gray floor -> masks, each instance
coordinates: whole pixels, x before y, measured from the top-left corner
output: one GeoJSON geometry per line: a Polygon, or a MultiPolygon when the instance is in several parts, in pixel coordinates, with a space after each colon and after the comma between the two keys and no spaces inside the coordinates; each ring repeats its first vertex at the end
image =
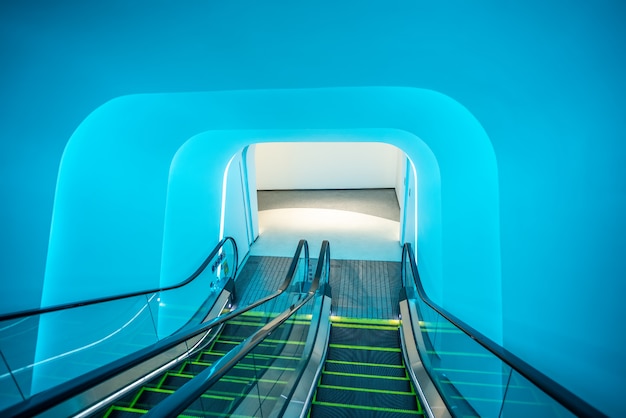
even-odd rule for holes
{"type": "Polygon", "coordinates": [[[394,189],[372,189],[366,190],[258,191],[260,237],[251,249],[250,256],[237,282],[240,304],[246,305],[263,296],[273,293],[284,279],[298,240],[304,238],[308,240],[311,251],[311,271],[315,268],[317,256],[322,239],[329,239],[331,251],[331,272],[329,281],[332,289],[332,310],[334,315],[353,318],[389,319],[398,317],[398,300],[400,287],[400,265],[401,249],[398,238],[399,226],[399,208],[394,189]]]}
{"type": "Polygon", "coordinates": [[[401,256],[399,215],[400,211],[394,189],[369,189],[365,190],[330,190],[258,191],[259,223],[259,237],[250,249],[250,255],[259,256],[291,256],[299,239],[306,239],[309,243],[312,257],[316,256],[323,240],[328,240],[331,245],[331,252],[333,259],[392,261],[399,261],[401,256]]]}
{"type": "Polygon", "coordinates": [[[361,213],[399,222],[400,210],[394,189],[350,189],[346,190],[283,190],[261,191],[257,192],[259,211],[286,208],[311,208],[340,210],[361,213]]]}
{"type": "MultiPolygon", "coordinates": [[[[331,260],[331,267],[329,279],[332,299],[331,308],[333,315],[346,318],[387,319],[397,319],[399,314],[399,294],[401,287],[401,263],[384,261],[344,260],[331,260]]],[[[241,306],[246,306],[275,292],[286,277],[291,261],[288,257],[251,256],[245,263],[236,281],[237,303],[241,306]]],[[[294,302],[293,296],[285,295],[268,304],[255,308],[261,311],[278,313],[283,311],[294,302]]],[[[309,273],[311,279],[317,264],[316,259],[311,259],[309,273]]],[[[297,289],[294,284],[292,290],[297,289]]]]}
{"type": "Polygon", "coordinates": [[[401,263],[384,261],[344,260],[331,260],[330,282],[331,287],[332,299],[331,303],[333,315],[348,318],[384,319],[397,319],[399,315],[399,295],[401,287],[401,263]]]}

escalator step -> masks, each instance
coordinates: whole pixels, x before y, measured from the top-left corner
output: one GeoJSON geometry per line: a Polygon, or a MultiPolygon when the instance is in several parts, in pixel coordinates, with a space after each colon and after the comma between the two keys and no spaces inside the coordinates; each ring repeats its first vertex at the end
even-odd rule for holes
{"type": "Polygon", "coordinates": [[[248,393],[251,383],[242,381],[224,379],[214,385],[206,394],[217,397],[224,397],[229,398],[238,399],[244,396],[248,393]]]}
{"type": "Polygon", "coordinates": [[[422,416],[423,412],[405,369],[400,344],[398,322],[374,321],[343,318],[332,323],[326,361],[310,411],[310,417],[397,417],[422,416]]]}
{"type": "MultiPolygon", "coordinates": [[[[257,346],[253,355],[249,355],[232,368],[229,373],[213,385],[211,389],[185,411],[183,416],[225,416],[256,388],[259,396],[272,402],[276,401],[284,391],[286,383],[300,360],[304,343],[291,342],[292,336],[307,335],[310,325],[310,318],[303,317],[286,321],[287,327],[276,331],[257,346]]],[[[270,321],[275,315],[262,312],[248,312],[227,323],[209,347],[188,360],[181,363],[169,371],[152,379],[142,387],[119,399],[107,412],[107,416],[116,417],[136,417],[144,414],[187,382],[223,357],[227,353],[270,321]]]]}
{"type": "Polygon", "coordinates": [[[200,355],[196,357],[195,361],[199,363],[210,364],[212,364],[219,359],[224,356],[225,352],[219,352],[221,353],[204,351],[200,355]]]}
{"type": "MultiPolygon", "coordinates": [[[[254,352],[254,355],[249,355],[240,361],[240,364],[247,364],[253,361],[257,364],[265,362],[265,363],[269,363],[278,361],[291,362],[295,364],[299,361],[301,356],[297,354],[295,355],[276,355],[272,353],[266,354],[254,352]]],[[[197,360],[190,362],[208,366],[212,364],[226,354],[224,351],[220,353],[204,353],[197,360]]]]}
{"type": "Polygon", "coordinates": [[[232,349],[238,346],[241,342],[242,341],[240,341],[239,341],[217,340],[213,345],[210,351],[210,352],[217,353],[222,353],[224,354],[228,352],[232,349]]]}
{"type": "Polygon", "coordinates": [[[248,356],[240,361],[235,367],[243,369],[252,369],[256,368],[262,371],[271,368],[283,370],[285,369],[292,370],[297,366],[298,362],[292,358],[284,358],[277,356],[272,357],[260,356],[248,356]]]}
{"type": "Polygon", "coordinates": [[[104,418],[133,418],[142,417],[149,411],[140,409],[123,407],[119,406],[112,406],[107,412],[104,416],[104,418]]]}
{"type": "Polygon", "coordinates": [[[351,405],[365,407],[386,408],[404,410],[418,410],[417,400],[415,394],[385,391],[363,390],[358,390],[351,388],[331,387],[319,386],[317,391],[316,402],[345,405],[347,406],[351,405]]]}
{"type": "Polygon", "coordinates": [[[161,381],[159,388],[166,390],[176,390],[189,381],[193,378],[193,376],[174,373],[167,373],[161,381]]]}
{"type": "Polygon", "coordinates": [[[332,328],[329,341],[332,344],[361,345],[366,346],[389,347],[399,347],[399,336],[396,328],[390,329],[388,328],[383,330],[379,329],[363,328],[357,328],[339,327],[334,325],[332,328]]]}
{"type": "MultiPolygon", "coordinates": [[[[228,337],[220,337],[220,339],[215,342],[210,350],[212,352],[227,352],[239,345],[243,342],[237,339],[232,339],[228,337]]],[[[282,345],[291,346],[295,344],[286,341],[268,340],[261,343],[258,347],[266,352],[271,350],[275,350],[282,345]]],[[[300,345],[295,345],[297,348],[300,345]]]]}
{"type": "Polygon", "coordinates": [[[418,416],[423,416],[420,412],[412,410],[400,410],[380,408],[354,407],[349,407],[341,405],[323,404],[312,404],[310,417],[321,418],[363,418],[367,417],[380,418],[408,418],[418,416]]]}
{"type": "Polygon", "coordinates": [[[408,378],[399,378],[393,379],[385,378],[381,378],[377,376],[352,375],[338,374],[323,373],[321,379],[321,385],[325,386],[329,386],[365,389],[384,390],[396,392],[405,392],[410,393],[412,392],[412,388],[408,378]]]}
{"type": "Polygon", "coordinates": [[[382,350],[370,349],[365,349],[361,346],[331,345],[329,347],[327,358],[330,360],[344,361],[373,364],[402,364],[402,355],[399,348],[395,349],[382,350]]]}
{"type": "Polygon", "coordinates": [[[146,389],[142,389],[135,401],[131,406],[133,408],[145,410],[150,410],[153,406],[167,398],[167,397],[174,392],[170,390],[146,389]]]}
{"type": "Polygon", "coordinates": [[[404,366],[398,365],[381,365],[360,363],[340,361],[327,360],[325,364],[325,370],[329,372],[345,373],[349,373],[365,375],[385,376],[392,377],[406,377],[406,372],[404,366]]]}

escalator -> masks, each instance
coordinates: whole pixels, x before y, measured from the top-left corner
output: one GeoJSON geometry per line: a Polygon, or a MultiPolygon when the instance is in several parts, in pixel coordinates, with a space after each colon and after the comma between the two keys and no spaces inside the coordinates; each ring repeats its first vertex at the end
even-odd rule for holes
{"type": "MultiPolygon", "coordinates": [[[[306,315],[296,315],[286,321],[278,331],[263,341],[255,352],[246,356],[232,368],[230,372],[204,393],[199,401],[189,407],[186,413],[195,416],[226,416],[230,414],[244,403],[252,390],[261,385],[272,386],[266,400],[268,406],[284,389],[286,382],[282,375],[295,371],[301,356],[302,347],[301,336],[307,334],[310,323],[310,317],[306,315]],[[209,405],[210,412],[206,412],[209,405]]],[[[234,320],[227,322],[219,334],[206,349],[200,351],[174,368],[153,379],[134,392],[126,395],[107,408],[103,415],[99,413],[91,416],[118,417],[137,417],[142,416],[190,380],[211,366],[251,335],[265,325],[274,315],[259,311],[250,311],[239,316],[234,320]]]]}
{"type": "MultiPolygon", "coordinates": [[[[203,411],[241,407],[250,391],[271,381],[274,391],[282,391],[274,377],[294,369],[293,362],[300,359],[303,343],[298,341],[306,339],[311,317],[312,300],[316,289],[310,279],[308,247],[306,241],[300,241],[285,278],[277,290],[241,307],[233,306],[229,303],[235,292],[232,276],[223,286],[223,290],[213,298],[212,308],[202,305],[193,319],[173,334],[157,342],[99,367],[97,358],[89,372],[66,380],[2,411],[2,416],[28,417],[41,414],[45,416],[137,416],[146,412],[150,407],[192,380],[193,376],[214,372],[218,366],[228,373],[215,385],[214,392],[202,396],[197,403],[204,404],[210,398],[210,405],[202,407],[203,411]],[[231,354],[247,344],[256,349],[233,368],[230,368],[231,354]],[[217,407],[217,399],[222,400],[223,407],[217,407]]],[[[223,283],[222,273],[229,271],[224,266],[227,261],[237,266],[235,241],[225,240],[233,245],[234,258],[225,258],[224,243],[220,244],[198,271],[180,287],[190,282],[198,288],[194,281],[208,266],[223,283]]],[[[63,306],[51,309],[52,313],[60,312],[66,315],[82,312],[82,304],[76,308],[63,306]]],[[[137,297],[155,300],[168,289],[160,289],[137,297]]],[[[214,275],[210,274],[204,281],[212,289],[217,282],[214,275]]],[[[87,302],[97,308],[116,302],[106,301],[87,302]]],[[[260,296],[259,289],[254,288],[255,294],[260,296]]]]}
{"type": "Polygon", "coordinates": [[[403,361],[399,331],[399,320],[332,319],[327,356],[310,410],[310,417],[382,416],[389,417],[406,417],[423,416],[423,412],[403,361]]]}
{"type": "Polygon", "coordinates": [[[402,264],[402,287],[399,298],[399,318],[382,320],[331,316],[330,253],[328,242],[324,241],[313,280],[309,276],[308,255],[301,257],[302,244],[297,249],[286,279],[276,292],[244,307],[234,307],[199,324],[188,324],[176,334],[140,351],[35,396],[20,405],[3,411],[3,416],[75,416],[116,417],[137,417],[162,418],[174,416],[214,417],[395,417],[426,416],[431,417],[520,416],[604,416],[600,412],[489,340],[429,300],[423,291],[411,247],[404,246],[402,264]],[[115,383],[118,390],[92,400],[94,394],[99,394],[98,380],[115,383]],[[139,376],[134,371],[155,363],[159,366],[139,376]],[[67,406],[86,405],[90,405],[66,414],[67,406]],[[296,271],[301,273],[301,280],[292,281],[296,271]],[[136,378],[128,384],[128,372],[136,378]],[[89,384],[98,390],[82,390],[89,384]],[[125,383],[119,384],[120,375],[125,383]]]}
{"type": "Polygon", "coordinates": [[[425,299],[410,246],[403,248],[402,287],[399,299],[399,319],[383,320],[331,317],[329,285],[316,292],[323,268],[327,279],[329,272],[329,250],[326,242],[322,246],[314,281],[304,299],[305,284],[291,294],[290,307],[279,315],[277,310],[252,311],[225,325],[219,337],[212,341],[208,349],[145,386],[134,396],[127,396],[128,406],[119,404],[109,409],[108,416],[139,416],[122,414],[128,412],[147,412],[148,417],[194,416],[269,417],[406,417],[417,416],[440,417],[603,416],[600,412],[545,377],[501,347],[496,347],[477,332],[425,299]],[[262,327],[249,337],[241,340],[247,326],[262,327]],[[219,366],[223,373],[211,372],[219,366]]]}

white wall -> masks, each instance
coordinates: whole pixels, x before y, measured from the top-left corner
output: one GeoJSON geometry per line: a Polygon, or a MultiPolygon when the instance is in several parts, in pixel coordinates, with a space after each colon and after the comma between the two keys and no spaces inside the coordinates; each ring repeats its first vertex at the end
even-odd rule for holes
{"type": "Polygon", "coordinates": [[[303,142],[301,143],[272,143],[258,144],[256,148],[257,186],[259,190],[312,189],[348,189],[371,188],[396,188],[398,149],[392,145],[381,143],[323,143],[303,142]]]}
{"type": "Polygon", "coordinates": [[[244,172],[243,166],[244,162],[243,155],[240,151],[234,156],[229,165],[225,183],[224,210],[222,213],[224,225],[221,238],[229,236],[234,238],[236,243],[239,255],[240,264],[249,250],[251,241],[249,227],[249,210],[247,200],[245,193],[244,172]]]}
{"type": "Polygon", "coordinates": [[[396,155],[396,183],[395,187],[396,195],[401,211],[401,218],[402,220],[402,215],[404,203],[404,191],[406,180],[406,154],[402,151],[398,149],[396,155]]]}

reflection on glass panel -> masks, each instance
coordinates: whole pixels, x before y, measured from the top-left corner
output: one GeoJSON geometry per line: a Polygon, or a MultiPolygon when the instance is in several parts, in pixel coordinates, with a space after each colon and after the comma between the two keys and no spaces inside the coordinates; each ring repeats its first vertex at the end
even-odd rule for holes
{"type": "Polygon", "coordinates": [[[3,360],[2,356],[0,356],[0,409],[4,409],[23,400],[20,392],[7,366],[3,360]]]}
{"type": "Polygon", "coordinates": [[[32,367],[35,357],[35,350],[39,326],[39,316],[32,316],[8,321],[0,322],[0,350],[3,354],[6,365],[13,373],[13,377],[19,387],[20,392],[27,396],[30,392],[32,381],[32,367]]]}
{"type": "MultiPolygon", "coordinates": [[[[458,411],[463,411],[462,415],[489,416],[498,416],[500,411],[505,390],[507,372],[508,368],[497,358],[442,317],[435,313],[439,318],[431,319],[422,326],[422,333],[426,335],[425,341],[430,341],[431,346],[427,347],[427,352],[420,354],[428,359],[425,363],[431,376],[437,385],[441,394],[448,404],[451,410],[458,411]]],[[[419,312],[430,312],[423,317],[433,317],[434,311],[420,300],[418,304],[419,312]]]]}
{"type": "Polygon", "coordinates": [[[509,418],[535,417],[540,418],[570,418],[575,416],[570,412],[518,373],[513,371],[511,376],[502,411],[502,417],[509,418]]]}
{"type": "MultiPolygon", "coordinates": [[[[20,382],[28,380],[32,372],[32,385],[27,395],[31,395],[93,370],[114,360],[145,347],[157,341],[153,320],[145,295],[137,297],[42,314],[39,323],[39,331],[37,348],[33,362],[14,371],[16,377],[20,382]]],[[[22,345],[21,340],[15,339],[14,344],[22,345]]],[[[13,358],[6,358],[12,368],[13,358]]]]}
{"type": "MultiPolygon", "coordinates": [[[[498,416],[502,407],[508,376],[510,369],[499,359],[439,314],[418,297],[416,303],[425,352],[419,352],[423,363],[451,411],[460,416],[498,416]]],[[[417,294],[411,267],[406,265],[406,285],[414,290],[413,294],[417,294]]]]}
{"type": "Polygon", "coordinates": [[[163,292],[158,295],[159,310],[158,315],[158,327],[159,337],[163,338],[172,334],[187,325],[191,326],[201,322],[212,307],[227,282],[235,273],[237,265],[237,253],[233,242],[228,239],[217,253],[210,260],[206,260],[206,268],[200,272],[191,282],[182,287],[163,292]]]}
{"type": "MultiPolygon", "coordinates": [[[[185,411],[184,415],[222,414],[236,416],[268,416],[275,406],[277,401],[286,388],[288,382],[297,370],[309,331],[314,300],[312,298],[306,305],[273,332],[238,363],[208,391],[185,411]]],[[[211,350],[214,356],[226,354],[219,346],[220,340],[234,341],[239,339],[236,328],[225,328],[211,350]]],[[[267,314],[268,321],[275,318],[277,313],[267,314]]]]}
{"type": "Polygon", "coordinates": [[[572,413],[508,365],[496,355],[484,347],[432,308],[418,296],[414,265],[405,246],[403,277],[409,298],[414,299],[418,318],[420,322],[421,340],[423,344],[418,348],[422,363],[437,387],[448,408],[454,416],[499,416],[507,418],[528,417],[574,417],[572,413]]]}

